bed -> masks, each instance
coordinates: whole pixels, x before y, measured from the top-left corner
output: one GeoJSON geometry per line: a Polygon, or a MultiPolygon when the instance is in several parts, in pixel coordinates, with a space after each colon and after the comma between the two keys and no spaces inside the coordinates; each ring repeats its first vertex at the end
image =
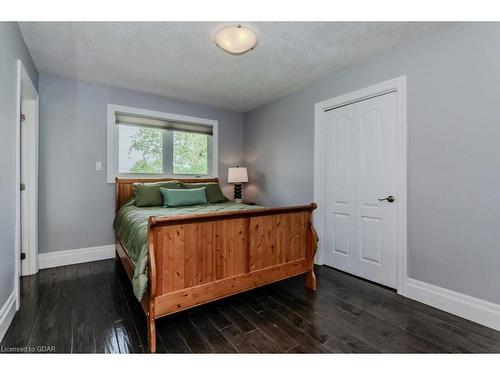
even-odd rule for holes
{"type": "MultiPolygon", "coordinates": [[[[133,183],[138,182],[152,182],[169,181],[173,179],[124,179],[116,178],[116,253],[133,285],[134,293],[140,302],[147,317],[149,350],[154,353],[156,349],[156,319],[196,306],[300,274],[306,274],[306,287],[316,291],[316,280],[313,267],[317,238],[310,218],[317,204],[275,208],[266,208],[229,202],[188,207],[168,208],[153,207],[143,208],[135,207],[133,203],[133,183]]],[[[218,182],[218,179],[176,179],[185,183],[202,182],[218,182]]]]}

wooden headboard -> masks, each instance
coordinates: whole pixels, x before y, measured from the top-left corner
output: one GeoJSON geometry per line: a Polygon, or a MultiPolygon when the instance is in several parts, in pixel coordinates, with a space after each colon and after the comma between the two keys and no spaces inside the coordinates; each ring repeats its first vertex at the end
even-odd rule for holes
{"type": "Polygon", "coordinates": [[[159,182],[170,181],[175,180],[188,183],[201,182],[218,182],[218,178],[193,178],[189,179],[173,178],[147,178],[143,179],[137,178],[129,178],[125,179],[116,177],[115,182],[116,182],[115,189],[116,193],[115,200],[115,209],[116,211],[133,196],[133,189],[132,185],[137,182],[159,182]]]}

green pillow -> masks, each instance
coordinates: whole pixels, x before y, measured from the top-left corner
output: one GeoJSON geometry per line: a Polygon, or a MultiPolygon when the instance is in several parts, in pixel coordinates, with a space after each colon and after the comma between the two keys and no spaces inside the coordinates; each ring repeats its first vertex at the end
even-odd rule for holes
{"type": "Polygon", "coordinates": [[[160,188],[178,189],[182,188],[179,182],[175,180],[165,182],[143,183],[134,183],[133,186],[134,194],[136,202],[136,206],[140,207],[159,206],[163,206],[163,197],[160,191],[160,188]]]}
{"type": "Polygon", "coordinates": [[[214,182],[210,183],[185,183],[181,182],[181,186],[187,189],[197,188],[204,187],[206,188],[206,195],[208,203],[219,203],[228,201],[228,199],[224,196],[218,183],[214,182]]]}
{"type": "Polygon", "coordinates": [[[172,207],[187,206],[199,204],[207,204],[206,190],[204,186],[200,188],[190,189],[176,189],[160,188],[161,193],[163,196],[164,203],[164,207],[172,207]]]}

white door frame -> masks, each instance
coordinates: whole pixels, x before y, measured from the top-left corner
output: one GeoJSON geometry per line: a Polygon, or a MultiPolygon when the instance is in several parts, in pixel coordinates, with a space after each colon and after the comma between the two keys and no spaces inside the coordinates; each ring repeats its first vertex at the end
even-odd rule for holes
{"type": "Polygon", "coordinates": [[[16,165],[15,186],[16,219],[15,224],[15,264],[14,281],[16,297],[16,310],[20,305],[20,291],[21,261],[20,257],[21,251],[21,194],[20,190],[21,176],[21,105],[23,101],[28,108],[26,110],[29,123],[29,128],[27,138],[28,156],[29,162],[28,177],[28,181],[25,182],[29,188],[27,200],[28,223],[29,227],[28,234],[29,251],[26,255],[26,265],[23,274],[33,274],[38,272],[38,138],[39,124],[38,118],[39,96],[37,90],[21,60],[17,60],[16,97],[15,136],[15,145],[16,151],[15,161],[16,165]]]}
{"type": "Polygon", "coordinates": [[[391,92],[395,92],[397,96],[397,106],[398,130],[397,139],[398,173],[397,190],[395,194],[400,203],[398,213],[398,247],[398,275],[397,292],[404,295],[407,273],[407,188],[407,130],[406,107],[406,75],[390,80],[330,99],[315,104],[314,141],[314,200],[319,205],[314,214],[314,224],[319,234],[320,239],[316,261],[319,265],[324,263],[324,251],[321,240],[324,236],[324,224],[325,217],[324,196],[325,192],[324,179],[324,160],[323,156],[326,141],[324,135],[322,115],[325,110],[347,105],[391,92]]]}

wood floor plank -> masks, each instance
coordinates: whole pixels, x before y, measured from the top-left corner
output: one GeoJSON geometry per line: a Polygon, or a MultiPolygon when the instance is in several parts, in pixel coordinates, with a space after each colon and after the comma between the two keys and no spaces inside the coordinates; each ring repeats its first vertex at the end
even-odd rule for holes
{"type": "Polygon", "coordinates": [[[210,304],[204,309],[206,314],[213,324],[220,330],[231,326],[232,322],[227,318],[218,310],[216,306],[221,305],[218,301],[214,304],[210,304]]]}
{"type": "Polygon", "coordinates": [[[256,328],[254,324],[253,324],[244,316],[232,306],[229,302],[231,300],[228,300],[218,305],[217,304],[217,309],[233,324],[244,333],[250,332],[256,328]]]}
{"type": "Polygon", "coordinates": [[[91,271],[95,278],[97,285],[93,288],[92,307],[92,313],[94,324],[95,341],[96,349],[96,353],[120,353],[119,346],[114,323],[114,319],[109,302],[107,288],[102,286],[104,282],[102,276],[102,272],[110,272],[105,266],[105,262],[94,262],[92,264],[91,271]]]}
{"type": "Polygon", "coordinates": [[[241,303],[237,305],[233,304],[233,308],[237,309],[239,312],[271,340],[278,348],[284,352],[286,352],[295,346],[300,344],[292,338],[285,332],[259,314],[254,311],[251,307],[244,303],[241,303]]]}
{"type": "MultiPolygon", "coordinates": [[[[221,332],[226,339],[235,347],[238,353],[258,353],[260,352],[256,345],[252,341],[250,337],[234,326],[232,325],[222,329],[221,332]]],[[[274,350],[278,350],[275,347],[274,350]]]]}
{"type": "Polygon", "coordinates": [[[327,352],[326,348],[325,348],[319,343],[311,337],[301,330],[299,330],[289,322],[279,315],[273,311],[268,309],[261,312],[259,315],[287,334],[291,338],[298,343],[302,352],[307,353],[323,353],[327,352]]]}
{"type": "Polygon", "coordinates": [[[64,274],[65,270],[61,268],[57,271],[51,272],[48,284],[44,284],[45,291],[42,296],[40,304],[40,312],[38,313],[29,339],[27,345],[35,348],[40,345],[53,346],[58,353],[71,353],[72,343],[72,308],[68,303],[71,293],[71,288],[66,285],[61,285],[60,281],[64,274]]]}
{"type": "Polygon", "coordinates": [[[354,289],[362,289],[367,294],[378,296],[379,300],[383,302],[402,304],[410,308],[454,325],[460,329],[464,329],[482,336],[488,340],[500,342],[500,332],[471,321],[421,303],[399,295],[388,289],[352,276],[340,271],[327,267],[320,267],[318,270],[318,276],[347,289],[351,291],[354,289]]]}
{"type": "Polygon", "coordinates": [[[3,342],[6,347],[21,347],[26,345],[32,333],[40,308],[42,298],[43,288],[40,287],[40,281],[38,275],[31,277],[23,277],[21,285],[21,295],[22,307],[15,316],[11,325],[5,335],[3,342]]]}
{"type": "Polygon", "coordinates": [[[96,348],[96,353],[119,353],[120,351],[113,318],[109,305],[107,293],[105,288],[99,288],[94,291],[93,308],[94,324],[96,348]]]}
{"type": "Polygon", "coordinates": [[[142,346],[134,326],[133,320],[121,290],[122,287],[118,280],[115,270],[114,264],[110,264],[110,271],[103,274],[103,279],[108,295],[108,302],[110,306],[117,339],[120,350],[120,353],[130,353],[141,352],[143,351],[142,346]]]}
{"type": "MultiPolygon", "coordinates": [[[[370,342],[370,344],[383,352],[392,353],[427,352],[430,346],[433,350],[430,352],[443,352],[440,347],[425,341],[403,329],[376,317],[365,311],[347,303],[340,299],[334,300],[326,294],[318,294],[313,297],[314,306],[307,300],[308,296],[297,289],[295,293],[294,301],[300,302],[305,306],[313,308],[319,319],[323,322],[333,319],[347,329],[355,336],[370,342]]],[[[287,291],[282,292],[291,296],[287,291]]]]}
{"type": "Polygon", "coordinates": [[[246,303],[251,309],[257,313],[261,313],[267,309],[267,307],[265,306],[256,299],[252,294],[253,293],[245,293],[241,295],[237,295],[232,298],[232,302],[233,301],[238,304],[246,303]]]}
{"type": "MultiPolygon", "coordinates": [[[[140,347],[142,352],[148,352],[147,344],[148,346],[147,331],[147,321],[142,306],[136,298],[133,292],[132,285],[126,274],[122,264],[118,261],[115,261],[115,274],[123,297],[131,318],[131,322],[138,338],[140,347]]],[[[157,349],[159,353],[164,349],[161,342],[157,344],[157,349]]]]}
{"type": "Polygon", "coordinates": [[[376,353],[381,353],[381,351],[377,349],[364,340],[363,340],[344,331],[340,330],[334,334],[330,334],[329,338],[324,344],[325,347],[328,348],[331,353],[355,353],[359,354],[376,353]]]}
{"type": "Polygon", "coordinates": [[[182,313],[177,316],[173,317],[172,323],[175,327],[177,331],[183,339],[189,349],[191,353],[212,353],[213,349],[196,327],[194,325],[188,317],[186,313],[182,313]]]}
{"type": "MultiPolygon", "coordinates": [[[[325,289],[325,295],[339,298],[343,301],[362,309],[382,319],[407,331],[423,340],[422,345],[426,340],[429,344],[426,351],[435,352],[439,350],[434,346],[438,345],[446,351],[455,351],[462,352],[467,350],[464,345],[470,346],[474,352],[488,352],[500,350],[499,342],[485,338],[480,335],[436,317],[410,307],[403,303],[403,299],[399,300],[392,295],[389,297],[382,299],[370,289],[362,293],[358,290],[346,288],[345,286],[339,287],[335,287],[328,285],[325,289]],[[449,340],[451,337],[456,344],[454,348],[442,340],[449,340]],[[431,340],[436,344],[429,343],[431,340]]],[[[326,284],[330,281],[328,277],[324,277],[321,282],[326,284]]]]}
{"type": "Polygon", "coordinates": [[[321,344],[325,343],[328,339],[328,334],[320,328],[307,320],[303,318],[292,310],[277,301],[273,299],[268,295],[267,295],[260,300],[264,305],[271,309],[292,324],[298,329],[304,332],[321,344]]]}
{"type": "MultiPolygon", "coordinates": [[[[304,276],[299,276],[157,320],[157,352],[162,353],[257,353],[376,353],[380,352],[391,353],[447,352],[452,353],[500,353],[500,333],[488,328],[445,312],[403,297],[386,288],[323,266],[317,267],[318,289],[315,293],[304,289],[304,276]]],[[[147,348],[146,319],[141,306],[133,294],[130,282],[118,261],[107,260],[42,270],[37,275],[21,278],[21,306],[1,343],[3,347],[54,346],[58,353],[129,353],[144,352],[147,348]]]]}
{"type": "Polygon", "coordinates": [[[282,288],[278,289],[272,289],[270,293],[273,299],[275,299],[292,310],[298,315],[303,318],[310,321],[319,326],[329,334],[329,339],[323,344],[334,352],[357,353],[376,353],[381,352],[368,342],[367,339],[357,337],[350,332],[341,322],[334,319],[326,320],[320,319],[314,311],[314,310],[296,303],[293,299],[286,298],[283,294],[282,288]]]}
{"type": "Polygon", "coordinates": [[[264,335],[260,329],[256,329],[245,334],[248,340],[258,349],[260,353],[267,353],[265,354],[274,353],[282,353],[283,351],[279,349],[275,342],[265,335],[264,335]]]}
{"type": "Polygon", "coordinates": [[[189,318],[197,328],[207,341],[216,353],[233,353],[237,352],[236,348],[228,341],[212,323],[204,313],[203,313],[201,309],[196,309],[193,311],[189,312],[189,318]]]}
{"type": "Polygon", "coordinates": [[[72,342],[71,353],[96,353],[95,328],[93,322],[92,300],[93,298],[92,292],[95,288],[89,287],[88,279],[85,274],[79,274],[77,279],[71,283],[74,288],[69,300],[68,303],[72,310],[72,342]]]}
{"type": "Polygon", "coordinates": [[[164,319],[160,319],[157,323],[157,329],[158,337],[160,338],[162,347],[166,350],[162,350],[159,348],[158,352],[174,353],[178,354],[183,353],[190,353],[190,350],[185,342],[179,334],[176,329],[170,317],[164,319]]]}

